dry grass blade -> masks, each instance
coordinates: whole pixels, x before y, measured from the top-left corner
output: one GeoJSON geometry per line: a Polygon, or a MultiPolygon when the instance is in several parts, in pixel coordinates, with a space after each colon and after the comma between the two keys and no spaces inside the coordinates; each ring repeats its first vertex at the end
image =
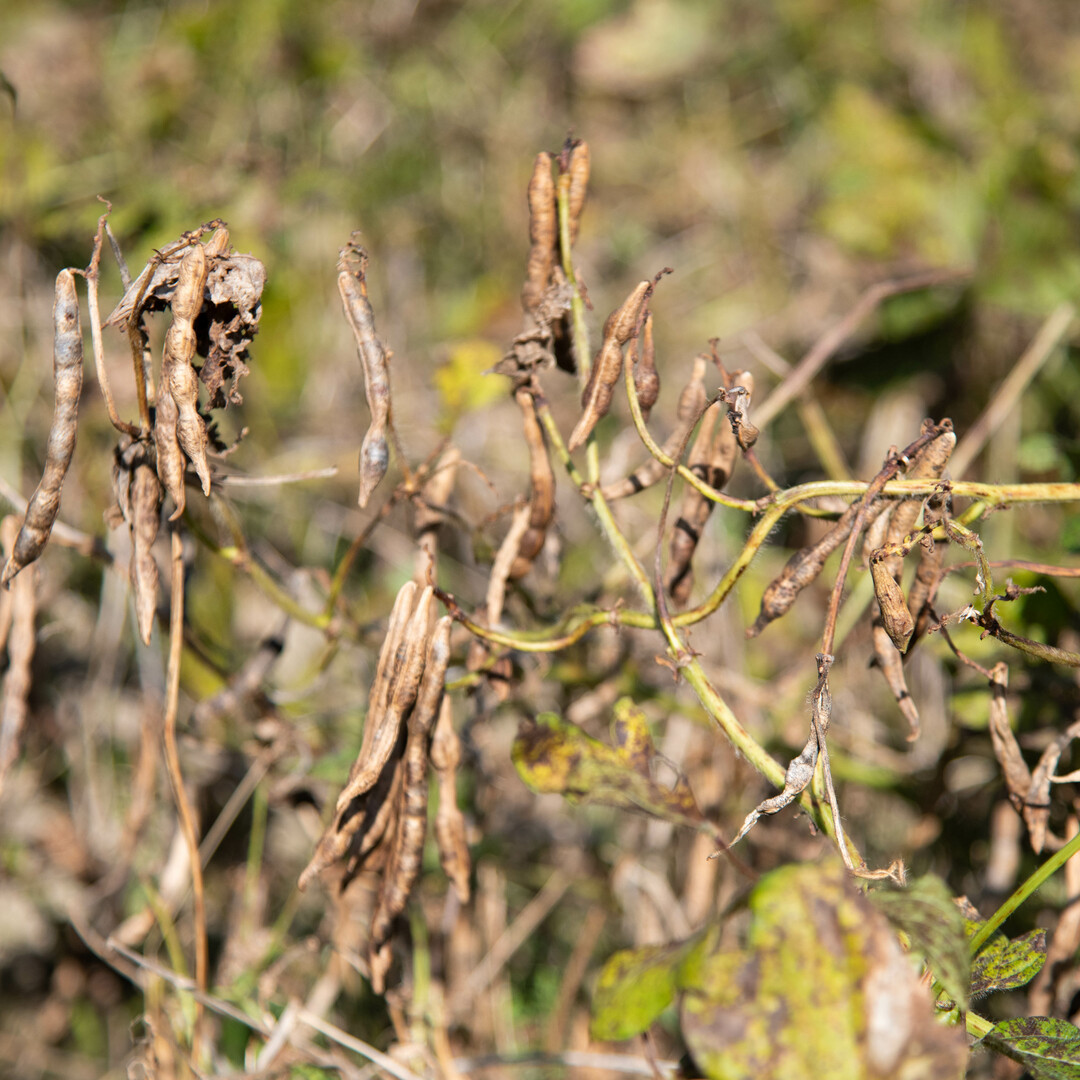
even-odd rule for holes
{"type": "Polygon", "coordinates": [[[75,279],[71,270],[66,269],[57,274],[53,313],[54,335],[54,408],[42,478],[29,503],[25,518],[3,572],[2,583],[6,587],[20,570],[40,557],[47,543],[59,511],[62,487],[75,447],[78,409],[83,379],[83,346],[75,279]]]}
{"type": "Polygon", "coordinates": [[[367,255],[364,249],[351,244],[341,251],[338,263],[338,286],[347,319],[352,330],[365,377],[365,391],[372,420],[362,442],[360,457],[360,484],[358,503],[362,509],[388,469],[389,461],[388,433],[392,425],[391,398],[387,352],[375,331],[374,314],[367,296],[366,275],[367,255]]]}

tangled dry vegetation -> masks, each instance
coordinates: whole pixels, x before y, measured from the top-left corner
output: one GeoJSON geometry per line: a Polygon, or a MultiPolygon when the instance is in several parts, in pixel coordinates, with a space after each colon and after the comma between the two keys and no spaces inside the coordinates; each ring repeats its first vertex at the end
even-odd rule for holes
{"type": "MultiPolygon", "coordinates": [[[[130,1075],[366,1075],[359,1060],[402,1080],[547,1064],[610,1071],[670,1072],[715,1076],[963,1076],[973,1039],[1047,1077],[1080,1067],[1080,1031],[1068,1021],[1080,922],[1068,906],[1049,941],[1042,929],[1006,939],[999,925],[1060,866],[1075,898],[1080,828],[1060,792],[1076,775],[1057,771],[1080,724],[1058,725],[1031,768],[1009,722],[1009,675],[1036,663],[1078,668],[1080,654],[1009,630],[1010,605],[1041,587],[1000,582],[1004,571],[1067,579],[1076,569],[1021,561],[986,544],[980,530],[990,512],[1077,502],[1080,484],[970,481],[968,467],[1071,325],[1072,310],[1056,311],[976,426],[958,434],[949,418],[926,419],[867,481],[846,476],[813,379],[882,302],[906,291],[963,288],[963,273],[933,270],[878,285],[792,368],[757,341],[755,361],[783,375],[767,396],[763,372],[726,368],[717,345],[689,361],[658,356],[651,302],[670,269],[635,284],[605,320],[595,355],[589,345],[588,295],[573,260],[589,179],[588,145],[570,140],[559,154],[538,154],[528,189],[530,228],[522,328],[489,379],[503,379],[519,412],[529,485],[479,521],[463,508],[463,484],[488,484],[485,461],[470,461],[447,440],[424,462],[411,461],[394,425],[392,354],[380,338],[368,292],[366,252],[350,239],[338,261],[338,288],[363,370],[370,420],[360,448],[359,507],[386,496],[330,566],[302,571],[262,557],[229,493],[246,480],[231,470],[212,413],[244,404],[239,389],[261,314],[262,263],[233,251],[225,225],[211,221],[159,250],[133,280],[103,215],[87,270],[61,270],[55,289],[55,411],[40,486],[0,530],[6,556],[0,630],[5,643],[0,778],[8,801],[44,780],[40,739],[33,732],[35,650],[40,609],[55,601],[38,571],[49,538],[104,564],[106,581],[131,582],[141,716],[122,784],[123,827],[107,849],[85,857],[65,913],[85,950],[139,989],[140,1032],[126,1062],[130,1075]],[[921,737],[919,693],[908,691],[910,661],[937,639],[982,683],[994,756],[1034,854],[1053,854],[990,916],[929,874],[909,881],[903,856],[875,837],[873,814],[855,822],[829,753],[829,728],[863,676],[836,661],[868,639],[874,668],[913,748],[921,737]],[[764,590],[748,639],[795,611],[809,618],[808,589],[825,604],[813,649],[757,697],[716,651],[731,623],[733,590],[782,520],[794,515],[803,541],[764,590]],[[83,368],[79,281],[83,281],[97,381],[116,434],[108,525],[128,538],[120,544],[63,525],[60,497],[75,447],[83,368]],[[309,682],[340,677],[334,658],[376,656],[341,692],[367,702],[359,751],[347,774],[318,731],[297,721],[274,672],[291,627],[314,635],[309,682]],[[209,691],[186,594],[197,564],[215,559],[260,596],[263,640],[209,691]],[[408,511],[415,559],[384,626],[362,624],[350,582],[373,535],[408,511]],[[613,555],[612,571],[582,595],[561,582],[557,472],[613,555]],[[795,405],[829,477],[784,487],[756,451],[786,408],[795,405]],[[783,767],[746,714],[807,694],[795,734],[806,745],[783,767]],[[109,385],[106,327],[127,338],[138,418],[122,418],[109,385]],[[1034,979],[1025,1019],[988,1020],[974,1003],[1034,979]],[[620,416],[629,416],[641,463],[618,478],[606,462],[620,416]],[[97,293],[106,244],[119,261],[125,295],[103,321],[97,293]],[[526,800],[493,763],[511,761],[529,789],[609,809],[584,811],[526,800]],[[722,513],[739,543],[717,579],[707,529],[722,513]],[[508,922],[507,865],[524,865],[533,896],[508,922]],[[534,1004],[515,1016],[508,972],[522,954],[534,1004]],[[215,770],[210,746],[227,730],[242,769],[215,770]],[[572,894],[575,913],[546,944],[538,928],[572,894]],[[246,846],[238,871],[216,853],[230,833],[246,846]],[[156,360],[150,323],[166,309],[172,315],[156,360]],[[483,578],[453,571],[470,544],[483,578]],[[156,781],[160,741],[174,809],[156,781]],[[267,863],[270,821],[286,864],[267,863]],[[762,821],[787,809],[786,833],[762,821]],[[526,863],[554,867],[542,884],[526,863]]],[[[844,774],[858,780],[856,743],[844,743],[844,774]]]]}

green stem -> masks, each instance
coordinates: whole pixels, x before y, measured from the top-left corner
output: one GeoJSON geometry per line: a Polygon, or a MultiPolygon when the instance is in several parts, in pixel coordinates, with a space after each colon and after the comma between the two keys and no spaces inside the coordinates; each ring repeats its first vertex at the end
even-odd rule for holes
{"type": "Polygon", "coordinates": [[[1080,849],[1080,833],[1078,833],[1016,889],[1013,893],[979,929],[970,941],[970,950],[972,957],[976,956],[980,949],[992,935],[1006,920],[1014,912],[1080,849]]]}

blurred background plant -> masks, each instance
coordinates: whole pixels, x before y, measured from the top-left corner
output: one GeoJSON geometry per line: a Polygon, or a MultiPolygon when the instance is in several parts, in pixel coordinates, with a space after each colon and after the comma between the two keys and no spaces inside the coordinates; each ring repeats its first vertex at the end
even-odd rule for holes
{"type": "MultiPolygon", "coordinates": [[[[336,252],[355,228],[372,255],[371,292],[382,337],[392,346],[396,425],[413,462],[428,456],[446,434],[496,487],[463,470],[456,499],[466,521],[480,522],[527,485],[528,462],[516,446],[517,407],[492,368],[517,330],[528,221],[524,192],[536,149],[558,149],[568,131],[590,139],[594,169],[576,257],[599,319],[638,281],[673,266],[653,301],[659,367],[671,394],[692,355],[714,336],[729,368],[755,367],[759,388],[778,377],[760,364],[764,343],[793,362],[876,281],[929,267],[970,267],[970,286],[894,298],[849,341],[814,390],[837,441],[834,467],[865,479],[930,416],[950,415],[962,436],[1049,313],[1080,293],[1080,8],[1058,2],[594,0],[540,4],[426,2],[8,3],[0,10],[0,476],[27,495],[41,466],[50,412],[49,319],[56,270],[86,264],[102,195],[132,268],[195,223],[223,217],[237,246],[264,261],[269,277],[241,416],[248,432],[229,465],[263,475],[339,465],[337,479],[245,491],[240,509],[258,558],[303,601],[378,510],[355,509],[355,459],[365,415],[362,380],[334,289],[336,252]]],[[[162,683],[161,659],[123,628],[124,592],[98,565],[53,545],[45,561],[25,762],[8,777],[0,809],[0,1059],[21,1075],[124,1075],[134,1017],[158,1010],[87,950],[66,921],[72,899],[99,901],[129,818],[148,688],[162,683]]],[[[458,964],[476,964],[524,908],[547,927],[447,1012],[453,1028],[481,1000],[465,1028],[479,1047],[586,1046],[583,970],[618,945],[679,937],[738,887],[687,869],[704,851],[692,837],[669,850],[670,830],[528,794],[508,764],[516,717],[511,709],[475,727],[467,765],[478,895],[458,964]]],[[[334,642],[292,622],[270,694],[289,737],[261,734],[243,714],[221,713],[189,727],[185,772],[198,788],[204,832],[242,782],[254,793],[207,870],[212,940],[229,958],[218,978],[239,1000],[279,1009],[275,994],[306,996],[324,962],[313,945],[327,898],[293,891],[318,823],[310,804],[332,799],[356,750],[380,625],[415,559],[405,514],[393,513],[372,530],[346,591],[359,639],[334,642]]],[[[908,675],[923,705],[923,739],[908,752],[889,696],[850,659],[834,771],[848,783],[843,804],[865,853],[886,861],[900,854],[978,900],[1007,893],[1022,869],[986,727],[987,693],[942,651],[924,652],[908,675]]],[[[688,770],[708,816],[732,829],[764,790],[707,728],[693,699],[646,656],[601,635],[579,650],[521,668],[520,696],[588,721],[629,691],[665,724],[662,750],[688,770]]],[[[785,524],[699,646],[748,727],[785,761],[805,738],[803,657],[814,653],[814,620],[784,620],[750,650],[742,639],[764,587],[807,528],[798,518],[785,524]]],[[[971,473],[989,480],[1074,480],[1080,456],[1080,371],[1072,349],[1054,349],[971,473]]],[[[269,625],[267,604],[225,561],[204,557],[191,568],[184,694],[199,701],[255,652],[269,625]]],[[[532,587],[528,603],[548,617],[606,577],[611,557],[559,476],[561,570],[532,587]]],[[[88,395],[62,519],[97,536],[108,495],[112,433],[98,397],[88,395]]],[[[174,832],[170,804],[158,798],[115,908],[118,917],[154,908],[161,957],[190,931],[153,903],[174,832]]],[[[1040,508],[990,519],[983,539],[1007,556],[1063,563],[1080,548],[1076,518],[1040,508]]],[[[1080,691],[1068,671],[1035,666],[1013,672],[1017,727],[1039,748],[1076,713],[1080,691]]],[[[1022,600],[1020,632],[1075,651],[1080,636],[1074,580],[1022,600]]],[[[808,432],[789,410],[757,448],[770,471],[788,484],[822,475],[808,432]]],[[[713,579],[743,544],[745,516],[719,513],[699,556],[698,581],[713,579]]],[[[482,531],[448,540],[450,587],[468,597],[483,580],[474,569],[497,540],[482,531]]],[[[357,986],[337,1004],[341,1026],[378,1043],[395,1017],[357,986]]],[[[759,869],[815,850],[802,824],[787,819],[751,841],[759,869]]],[[[641,460],[636,435],[607,422],[605,468],[618,477],[641,460]]],[[[626,507],[626,533],[651,545],[658,499],[626,507]]],[[[248,1035],[225,1024],[221,1059],[242,1064],[248,1035]]],[[[445,884],[433,881],[422,898],[438,926],[445,884]]],[[[578,408],[570,384],[555,412],[567,431],[578,408]]],[[[122,290],[112,267],[105,272],[105,311],[122,290]]],[[[999,644],[969,643],[984,664],[999,658],[999,644]]],[[[1054,827],[1065,830],[1069,795],[1060,796],[1054,827]]],[[[1066,899],[1050,885],[1041,897],[1051,910],[1066,899]]]]}

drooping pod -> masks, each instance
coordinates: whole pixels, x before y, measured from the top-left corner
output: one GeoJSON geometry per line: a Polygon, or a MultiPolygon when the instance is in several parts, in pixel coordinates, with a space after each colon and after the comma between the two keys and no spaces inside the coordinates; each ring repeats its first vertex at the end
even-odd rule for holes
{"type": "Polygon", "coordinates": [[[76,440],[78,410],[83,378],[83,349],[78,299],[73,271],[64,268],[56,277],[53,314],[54,336],[54,412],[49,434],[42,478],[29,502],[25,517],[2,575],[2,583],[6,587],[20,570],[40,557],[47,543],[59,512],[62,486],[72,458],[76,440]]]}
{"type": "Polygon", "coordinates": [[[363,440],[360,455],[360,484],[358,503],[362,509],[388,469],[389,457],[388,430],[391,424],[391,398],[387,352],[376,334],[373,310],[367,297],[366,276],[367,254],[363,249],[350,244],[341,253],[338,264],[338,285],[346,316],[351,326],[365,377],[365,391],[372,420],[363,440]]]}
{"type": "MultiPolygon", "coordinates": [[[[0,687],[0,791],[3,786],[5,774],[18,756],[21,737],[28,713],[28,699],[32,683],[32,662],[36,647],[35,622],[36,618],[38,569],[32,566],[27,574],[20,577],[2,598],[0,609],[6,609],[6,615],[0,615],[0,620],[7,626],[0,626],[0,639],[6,637],[8,665],[0,687]]],[[[16,541],[16,519],[12,516],[0,520],[0,542],[6,552],[13,553],[16,541]]],[[[4,647],[4,641],[0,640],[0,650],[4,647]]]]}
{"type": "Polygon", "coordinates": [[[602,344],[595,358],[588,382],[582,396],[583,412],[567,443],[568,449],[573,451],[582,445],[609,409],[615,387],[622,371],[623,348],[635,331],[644,306],[653,290],[653,282],[647,280],[639,283],[619,308],[610,314],[605,323],[602,344]]]}
{"type": "MultiPolygon", "coordinates": [[[[708,358],[700,355],[694,359],[691,376],[681,393],[678,401],[676,426],[661,448],[665,456],[670,459],[679,451],[705,405],[707,394],[704,378],[708,362],[708,358]]],[[[666,467],[654,457],[650,457],[646,462],[625,479],[617,481],[602,488],[602,496],[608,501],[630,496],[655,484],[665,473],[666,467]]]]}
{"type": "Polygon", "coordinates": [[[590,153],[588,143],[579,139],[573,143],[570,153],[567,171],[569,177],[568,212],[570,238],[571,246],[577,242],[580,226],[580,222],[587,195],[587,190],[590,173],[590,153]]]}
{"type": "Polygon", "coordinates": [[[653,318],[651,312],[646,312],[640,335],[630,342],[630,354],[633,366],[634,385],[643,417],[647,421],[658,398],[660,390],[660,382],[655,362],[655,346],[653,336],[653,318]]]}
{"type": "Polygon", "coordinates": [[[130,525],[133,544],[131,560],[131,575],[137,621],[141,638],[149,646],[156,613],[159,578],[158,567],[152,551],[159,529],[161,507],[164,493],[155,470],[144,460],[136,465],[131,484],[131,514],[130,525]]]}
{"type": "Polygon", "coordinates": [[[196,351],[196,336],[193,324],[202,308],[208,269],[205,248],[196,242],[180,261],[178,281],[171,302],[173,320],[166,334],[163,354],[161,395],[170,395],[177,409],[176,438],[183,452],[192,463],[199,478],[204,495],[209,495],[211,481],[207,456],[208,437],[205,423],[198,412],[198,378],[192,364],[196,351]]]}
{"type": "Polygon", "coordinates": [[[554,514],[555,481],[532,393],[524,386],[515,391],[515,398],[521,410],[524,434],[530,457],[530,492],[528,525],[518,544],[517,554],[510,568],[507,580],[517,580],[526,574],[543,548],[547,531],[554,514]]]}
{"type": "Polygon", "coordinates": [[[548,286],[558,258],[558,220],[555,185],[552,173],[552,155],[546,151],[537,155],[527,191],[529,222],[530,247],[527,263],[526,280],[521,293],[522,306],[527,313],[535,313],[548,286]]]}
{"type": "Polygon", "coordinates": [[[895,648],[901,653],[905,651],[914,629],[914,620],[905,601],[900,583],[893,575],[888,565],[887,558],[871,558],[870,567],[876,600],[878,604],[881,623],[895,648]]]}

